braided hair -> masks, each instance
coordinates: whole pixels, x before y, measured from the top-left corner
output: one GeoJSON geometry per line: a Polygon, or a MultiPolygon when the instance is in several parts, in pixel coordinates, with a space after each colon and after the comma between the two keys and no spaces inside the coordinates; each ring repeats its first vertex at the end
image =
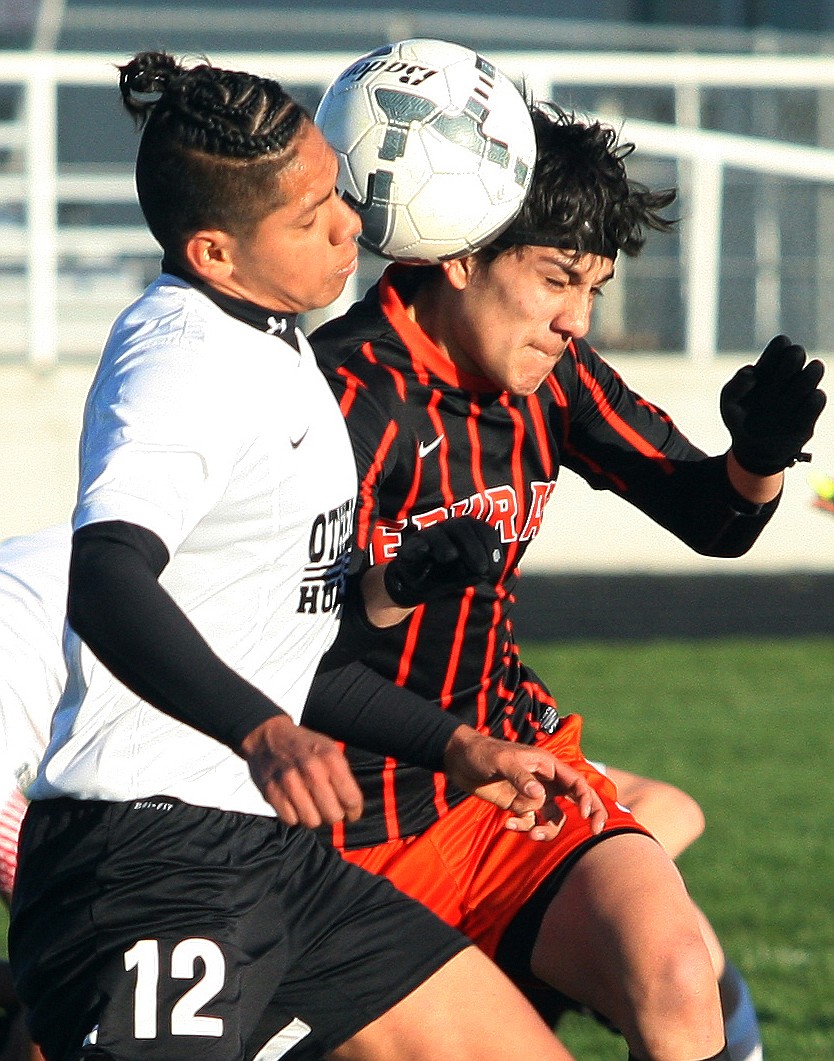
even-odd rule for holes
{"type": "Polygon", "coordinates": [[[142,131],[136,164],[136,182],[139,201],[149,229],[166,252],[177,259],[190,236],[200,229],[215,228],[245,239],[264,216],[282,204],[278,173],[295,156],[296,136],[310,119],[309,114],[285,92],[278,82],[247,73],[216,68],[206,62],[187,69],[165,52],[141,52],[120,69],[120,90],[124,106],[142,131]]]}
{"type": "Polygon", "coordinates": [[[669,206],[677,197],[674,189],[654,191],[628,178],[624,160],[636,149],[633,143],[618,143],[617,131],[596,121],[586,124],[554,105],[537,103],[531,109],[537,142],[537,157],[532,184],[519,213],[509,227],[486,249],[488,258],[494,258],[505,249],[527,245],[548,245],[576,252],[600,254],[613,260],[619,250],[632,257],[638,255],[645,242],[647,230],[670,231],[676,222],[661,215],[660,211],[669,206]]]}

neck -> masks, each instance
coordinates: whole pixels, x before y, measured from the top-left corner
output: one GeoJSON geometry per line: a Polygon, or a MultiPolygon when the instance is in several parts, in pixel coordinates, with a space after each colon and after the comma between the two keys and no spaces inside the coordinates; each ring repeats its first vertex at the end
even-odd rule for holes
{"type": "Polygon", "coordinates": [[[406,313],[434,343],[442,355],[462,371],[472,374],[479,374],[477,367],[464,352],[456,337],[456,326],[459,315],[457,308],[449,297],[449,286],[441,275],[432,275],[417,287],[412,296],[405,306],[406,313]]]}

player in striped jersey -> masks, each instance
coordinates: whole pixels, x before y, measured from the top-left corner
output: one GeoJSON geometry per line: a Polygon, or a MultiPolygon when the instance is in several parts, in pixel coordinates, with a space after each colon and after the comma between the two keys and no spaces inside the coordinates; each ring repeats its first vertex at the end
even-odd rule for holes
{"type": "Polygon", "coordinates": [[[332,839],[349,859],[386,875],[465,931],[516,975],[536,978],[604,1014],[626,1037],[632,1058],[649,1061],[728,1058],[716,980],[692,904],[670,858],[617,802],[614,789],[581,754],[579,716],[561,717],[551,694],[519,657],[511,625],[519,562],[538,528],[562,466],[625,499],[701,553],[731,557],[749,550],[777,507],[784,469],[798,458],[825,400],[818,388],[823,367],[783,336],[773,340],[756,365],[742,370],[722,391],[722,412],[733,442],[728,453],[708,457],[679,432],[666,414],[630,390],[585,340],[594,300],[613,276],[616,253],[637,254],[649,228],[668,229],[662,213],[675,194],[652,192],[629,181],[614,131],[541,108],[535,114],[539,148],[534,187],[512,228],[484,251],[431,268],[393,265],[360,304],[313,335],[314,347],[346,417],[357,458],[360,486],[356,541],[365,564],[350,593],[340,644],[319,676],[304,716],[312,725],[343,660],[362,661],[406,691],[433,701],[458,721],[514,742],[540,744],[584,771],[606,801],[610,820],[597,837],[566,803],[560,831],[551,823],[536,823],[526,835],[505,830],[503,817],[452,787],[443,776],[396,760],[348,750],[367,803],[362,821],[336,825],[332,839]],[[474,522],[493,527],[502,562],[498,577],[486,578],[491,540],[474,522]],[[446,580],[471,558],[470,588],[446,580]]]}

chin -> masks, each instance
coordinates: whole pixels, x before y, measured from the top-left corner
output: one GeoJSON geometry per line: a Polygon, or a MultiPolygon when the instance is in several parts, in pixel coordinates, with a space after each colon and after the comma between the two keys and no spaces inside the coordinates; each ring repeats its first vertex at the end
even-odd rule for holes
{"type": "Polygon", "coordinates": [[[546,379],[549,373],[531,380],[528,379],[515,381],[506,388],[513,395],[519,397],[529,397],[539,389],[546,379]]]}

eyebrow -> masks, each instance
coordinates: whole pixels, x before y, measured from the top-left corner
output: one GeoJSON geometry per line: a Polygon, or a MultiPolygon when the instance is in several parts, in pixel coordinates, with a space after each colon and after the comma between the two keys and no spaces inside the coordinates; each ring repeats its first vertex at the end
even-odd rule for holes
{"type": "Polygon", "coordinates": [[[331,187],[325,194],[313,202],[306,204],[297,215],[297,220],[301,221],[307,217],[312,215],[322,206],[326,203],[333,193],[333,189],[331,187]]]}
{"type": "MultiPolygon", "coordinates": [[[[576,281],[582,279],[582,275],[574,263],[572,258],[563,258],[557,255],[552,255],[541,259],[544,264],[557,267],[566,273],[571,280],[576,281]]],[[[599,286],[613,279],[615,272],[613,264],[610,271],[604,276],[599,279],[593,286],[599,286]]]]}

